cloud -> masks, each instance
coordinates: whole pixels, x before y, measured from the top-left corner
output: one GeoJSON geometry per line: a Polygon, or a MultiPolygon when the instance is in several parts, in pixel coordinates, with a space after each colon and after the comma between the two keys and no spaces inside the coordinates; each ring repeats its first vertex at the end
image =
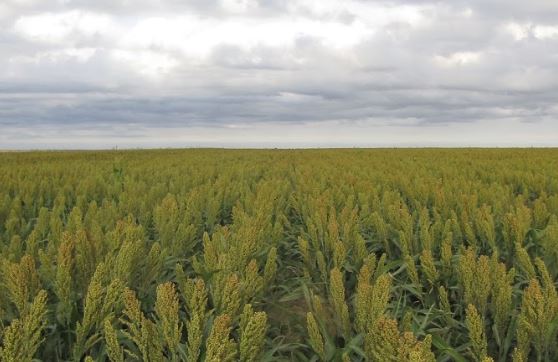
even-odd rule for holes
{"type": "Polygon", "coordinates": [[[488,2],[479,0],[447,2],[411,0],[372,1],[354,0],[262,0],[162,1],[8,0],[0,6],[0,147],[63,146],[66,139],[82,140],[89,145],[107,145],[103,138],[131,145],[164,145],[166,139],[196,145],[196,137],[212,144],[211,135],[222,144],[287,144],[303,144],[302,134],[310,144],[334,144],[338,134],[348,146],[353,138],[355,144],[410,144],[414,133],[418,143],[473,144],[476,133],[480,143],[497,145],[512,142],[503,140],[500,127],[509,127],[509,138],[518,145],[549,144],[558,139],[558,110],[554,102],[558,94],[558,4],[552,1],[534,0],[527,3],[499,0],[488,2]],[[470,134],[470,139],[460,138],[459,134],[470,134]]]}
{"type": "Polygon", "coordinates": [[[106,15],[86,12],[77,10],[58,13],[47,13],[35,15],[25,16],[18,18],[13,26],[15,32],[25,38],[32,41],[38,41],[57,44],[62,44],[73,41],[102,36],[108,36],[117,30],[112,22],[110,17],[106,15]]]}
{"type": "Polygon", "coordinates": [[[449,67],[456,66],[462,66],[470,64],[474,64],[479,62],[482,54],[479,52],[457,52],[451,54],[447,56],[436,55],[434,58],[435,62],[443,66],[449,67]]]}

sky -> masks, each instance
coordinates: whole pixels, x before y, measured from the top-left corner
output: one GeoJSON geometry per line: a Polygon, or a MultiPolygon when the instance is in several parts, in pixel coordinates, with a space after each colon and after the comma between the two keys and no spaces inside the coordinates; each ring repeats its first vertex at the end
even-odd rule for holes
{"type": "Polygon", "coordinates": [[[558,0],[462,0],[442,1],[420,0],[83,0],[0,0],[0,149],[74,149],[164,147],[359,147],[486,146],[505,147],[558,146],[558,0]]]}

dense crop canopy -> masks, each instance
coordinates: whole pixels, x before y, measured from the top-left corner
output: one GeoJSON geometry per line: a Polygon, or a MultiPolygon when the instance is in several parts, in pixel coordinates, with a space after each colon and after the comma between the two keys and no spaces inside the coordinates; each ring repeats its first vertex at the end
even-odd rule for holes
{"type": "Polygon", "coordinates": [[[282,361],[558,361],[558,150],[214,150],[188,150],[3,153],[0,162],[0,361],[282,361]]]}

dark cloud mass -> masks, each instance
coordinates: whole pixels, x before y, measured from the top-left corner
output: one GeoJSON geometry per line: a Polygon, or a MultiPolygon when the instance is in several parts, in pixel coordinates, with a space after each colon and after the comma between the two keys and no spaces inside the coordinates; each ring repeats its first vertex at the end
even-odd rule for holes
{"type": "Polygon", "coordinates": [[[350,146],[431,145],[558,146],[558,2],[551,0],[432,1],[422,0],[365,1],[361,0],[196,0],[192,1],[102,0],[8,0],[0,3],[0,148],[61,148],[183,146],[350,146]]]}

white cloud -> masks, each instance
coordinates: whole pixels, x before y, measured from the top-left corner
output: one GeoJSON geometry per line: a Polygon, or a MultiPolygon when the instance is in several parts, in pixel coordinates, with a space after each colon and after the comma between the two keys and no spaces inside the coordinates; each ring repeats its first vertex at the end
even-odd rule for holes
{"type": "Polygon", "coordinates": [[[422,5],[424,6],[402,4],[398,5],[387,5],[380,2],[375,2],[344,0],[345,1],[333,0],[293,0],[287,2],[287,8],[293,13],[303,14],[308,13],[315,17],[323,20],[328,19],[342,20],[347,19],[359,20],[374,28],[379,28],[392,23],[405,23],[416,27],[426,21],[425,10],[433,8],[429,5],[422,5]]]}
{"type": "Polygon", "coordinates": [[[5,4],[1,4],[0,2],[0,20],[2,20],[10,15],[10,11],[9,7],[5,4]]]}
{"type": "Polygon", "coordinates": [[[301,103],[308,102],[319,101],[323,100],[323,98],[319,96],[303,94],[290,92],[280,92],[279,95],[279,101],[289,103],[301,103]]]}
{"type": "Polygon", "coordinates": [[[7,3],[9,3],[20,6],[29,6],[37,4],[40,1],[38,0],[7,0],[7,3]]]}
{"type": "Polygon", "coordinates": [[[517,41],[525,40],[531,36],[537,39],[541,40],[558,38],[558,25],[539,25],[531,23],[517,23],[513,22],[506,25],[506,29],[514,38],[517,41]]]}
{"type": "Polygon", "coordinates": [[[113,57],[117,62],[121,62],[125,66],[133,69],[143,75],[156,78],[165,75],[173,68],[179,64],[178,60],[166,54],[150,51],[139,51],[115,50],[111,53],[113,57]]]}
{"type": "Polygon", "coordinates": [[[255,0],[220,0],[221,5],[225,11],[235,13],[245,13],[258,7],[258,2],[255,0]]]}
{"type": "Polygon", "coordinates": [[[15,23],[13,28],[16,33],[31,40],[35,40],[50,43],[62,43],[73,40],[75,36],[80,36],[91,37],[99,35],[105,35],[109,36],[116,33],[115,25],[108,15],[87,12],[76,10],[60,13],[47,13],[20,17],[15,23]]]}
{"type": "Polygon", "coordinates": [[[478,63],[481,59],[482,53],[478,52],[457,52],[446,56],[436,55],[433,60],[438,64],[442,66],[447,67],[461,66],[478,63]]]}
{"type": "Polygon", "coordinates": [[[293,46],[298,39],[307,37],[317,39],[327,46],[338,48],[345,48],[352,47],[373,34],[374,30],[361,22],[357,22],[347,25],[332,21],[322,22],[316,20],[301,18],[295,19],[281,18],[262,21],[251,18],[221,20],[204,18],[192,16],[182,16],[171,18],[154,18],[142,19],[121,38],[119,43],[122,48],[138,48],[149,49],[158,48],[168,51],[179,51],[186,56],[203,57],[209,55],[213,49],[223,44],[237,46],[247,50],[256,46],[283,47],[293,46]]]}
{"type": "Polygon", "coordinates": [[[529,36],[530,32],[531,24],[522,24],[514,22],[513,22],[506,24],[505,28],[513,38],[517,41],[523,40],[527,38],[529,36]]]}
{"type": "Polygon", "coordinates": [[[38,64],[42,62],[57,63],[69,61],[75,61],[80,63],[84,63],[91,59],[95,54],[97,50],[96,48],[87,47],[85,48],[66,48],[58,50],[39,52],[30,56],[24,55],[11,57],[8,62],[17,63],[21,62],[38,64]]]}
{"type": "Polygon", "coordinates": [[[259,46],[284,47],[293,45],[300,38],[315,38],[326,46],[341,49],[353,47],[368,38],[387,25],[395,23],[402,23],[412,26],[418,26],[426,20],[421,7],[411,6],[387,6],[357,1],[338,2],[329,0],[315,1],[310,0],[289,2],[290,13],[263,18],[251,15],[250,11],[258,7],[257,2],[250,0],[222,0],[221,4],[226,11],[239,14],[226,18],[206,16],[193,13],[172,14],[156,17],[116,18],[107,14],[81,10],[74,10],[57,13],[46,13],[22,16],[15,21],[13,28],[15,33],[29,40],[50,43],[65,44],[100,37],[105,38],[105,42],[115,42],[120,50],[139,49],[154,51],[156,47],[166,51],[181,51],[184,55],[201,57],[206,56],[216,47],[223,44],[237,46],[247,49],[259,46]],[[340,19],[338,14],[345,14],[348,21],[344,18],[340,19]]]}
{"type": "Polygon", "coordinates": [[[533,29],[533,33],[536,38],[541,39],[558,38],[558,26],[545,26],[539,25],[541,26],[535,26],[533,29]]]}

